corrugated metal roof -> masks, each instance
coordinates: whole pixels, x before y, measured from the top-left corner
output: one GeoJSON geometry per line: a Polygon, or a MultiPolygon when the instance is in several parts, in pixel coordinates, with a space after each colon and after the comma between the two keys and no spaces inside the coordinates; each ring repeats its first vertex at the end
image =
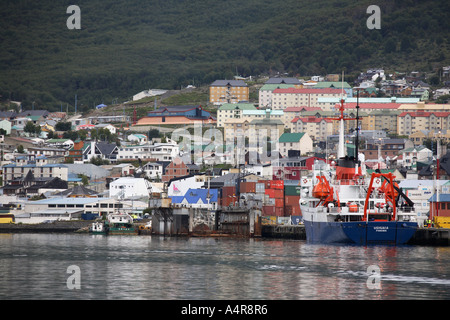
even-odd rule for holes
{"type": "MultiPolygon", "coordinates": [[[[439,197],[439,202],[450,202],[450,194],[440,194],[439,197]]],[[[437,196],[435,193],[428,201],[431,202],[436,202],[437,196]]]]}

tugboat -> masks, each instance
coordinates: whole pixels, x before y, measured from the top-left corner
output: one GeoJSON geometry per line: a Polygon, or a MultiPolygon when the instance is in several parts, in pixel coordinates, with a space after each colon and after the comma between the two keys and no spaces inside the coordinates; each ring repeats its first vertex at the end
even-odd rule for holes
{"type": "Polygon", "coordinates": [[[417,217],[413,207],[414,203],[399,189],[394,180],[392,173],[384,174],[375,171],[368,180],[362,173],[360,164],[364,165],[364,157],[358,157],[358,130],[356,138],[356,156],[349,157],[345,154],[344,143],[344,120],[359,120],[357,104],[357,118],[344,118],[344,100],[342,97],[340,107],[340,117],[335,120],[340,120],[340,128],[337,164],[324,170],[315,166],[312,177],[306,177],[301,180],[301,193],[300,205],[305,227],[307,241],[311,243],[345,243],[361,245],[376,244],[388,244],[397,245],[406,244],[413,236],[418,226],[417,217]]]}
{"type": "Polygon", "coordinates": [[[105,227],[108,235],[138,235],[138,229],[134,226],[133,219],[129,214],[125,213],[116,213],[114,214],[109,214],[105,222],[105,227]]]}

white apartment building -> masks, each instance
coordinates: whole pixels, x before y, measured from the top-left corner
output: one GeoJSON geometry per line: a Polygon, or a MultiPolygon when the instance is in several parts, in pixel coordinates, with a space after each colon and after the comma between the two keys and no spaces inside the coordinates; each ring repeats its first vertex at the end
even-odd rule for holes
{"type": "Polygon", "coordinates": [[[134,146],[124,146],[119,148],[117,158],[118,161],[125,160],[142,159],[140,160],[151,159],[154,161],[171,161],[177,157],[179,153],[179,146],[174,142],[167,143],[161,143],[149,144],[134,146]]]}
{"type": "Polygon", "coordinates": [[[55,164],[49,164],[45,157],[23,156],[17,158],[16,162],[5,165],[2,167],[3,171],[3,185],[5,185],[11,181],[15,179],[21,178],[25,178],[30,170],[36,178],[52,178],[57,177],[63,180],[68,181],[68,167],[63,164],[59,163],[55,164]]]}
{"type": "Polygon", "coordinates": [[[117,197],[120,199],[129,199],[143,197],[149,197],[149,195],[152,191],[152,187],[150,182],[143,178],[137,178],[123,177],[118,179],[111,182],[109,189],[109,197],[117,197]]]}

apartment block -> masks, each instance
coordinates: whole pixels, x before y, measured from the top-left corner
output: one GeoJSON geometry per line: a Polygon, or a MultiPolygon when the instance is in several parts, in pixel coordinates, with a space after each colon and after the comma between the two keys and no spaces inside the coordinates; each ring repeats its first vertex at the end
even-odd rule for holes
{"type": "Polygon", "coordinates": [[[272,109],[284,109],[290,107],[306,106],[307,107],[318,107],[318,98],[328,97],[332,97],[337,98],[342,96],[342,91],[338,89],[304,89],[289,88],[285,89],[275,89],[272,94],[272,109]]]}
{"type": "Polygon", "coordinates": [[[249,89],[247,85],[244,81],[240,80],[216,80],[210,85],[209,90],[209,102],[217,105],[225,103],[236,103],[250,100],[249,99],[249,89]]]}
{"type": "Polygon", "coordinates": [[[410,135],[418,131],[423,130],[430,130],[441,131],[450,129],[450,112],[431,112],[420,111],[416,112],[403,112],[398,116],[397,125],[397,133],[400,135],[410,135]]]}

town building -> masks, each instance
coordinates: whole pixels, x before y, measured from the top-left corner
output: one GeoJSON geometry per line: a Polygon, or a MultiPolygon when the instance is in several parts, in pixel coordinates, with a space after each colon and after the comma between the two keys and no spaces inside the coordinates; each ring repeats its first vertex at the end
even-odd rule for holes
{"type": "Polygon", "coordinates": [[[446,129],[442,130],[420,130],[413,133],[409,135],[410,140],[413,141],[414,145],[423,145],[426,140],[440,140],[442,145],[448,145],[450,142],[450,130],[444,130],[446,129]]]}
{"type": "Polygon", "coordinates": [[[147,179],[141,178],[125,177],[121,177],[109,183],[109,197],[116,197],[120,199],[129,199],[148,198],[152,190],[152,185],[147,179]]]}
{"type": "Polygon", "coordinates": [[[320,81],[322,82],[318,82],[311,88],[316,89],[337,89],[344,90],[346,96],[348,97],[352,97],[353,95],[353,89],[347,82],[331,81],[320,81]]]}
{"type": "Polygon", "coordinates": [[[293,84],[267,84],[266,82],[266,84],[262,86],[259,90],[259,107],[262,108],[272,108],[272,94],[275,89],[299,88],[303,87],[302,86],[301,83],[297,85],[293,84]]]}
{"type": "Polygon", "coordinates": [[[169,139],[169,142],[161,143],[147,144],[132,146],[123,146],[118,149],[117,158],[119,161],[130,160],[135,160],[140,159],[143,161],[171,161],[177,157],[179,153],[179,146],[173,141],[169,139]]]}
{"type": "Polygon", "coordinates": [[[409,135],[417,131],[422,130],[428,130],[441,131],[450,129],[450,112],[432,112],[419,111],[415,112],[403,112],[399,114],[397,122],[397,128],[398,126],[397,134],[402,135],[409,135]]]}
{"type": "Polygon", "coordinates": [[[408,148],[411,148],[415,145],[408,139],[384,139],[381,138],[377,139],[366,139],[365,144],[365,148],[358,151],[363,152],[367,163],[367,160],[381,160],[385,163],[386,160],[392,160],[396,159],[401,155],[401,151],[408,148]]]}
{"type": "Polygon", "coordinates": [[[300,132],[298,133],[284,133],[280,136],[279,141],[279,150],[280,154],[284,157],[288,157],[289,150],[295,150],[300,151],[300,154],[303,155],[313,151],[313,142],[311,138],[308,133],[300,132]]]}
{"type": "Polygon", "coordinates": [[[424,146],[416,146],[409,148],[407,148],[401,151],[401,160],[398,160],[397,163],[403,165],[407,169],[417,169],[417,163],[420,162],[424,163],[432,160],[433,155],[432,151],[424,146]]]}
{"type": "Polygon", "coordinates": [[[117,160],[118,148],[116,144],[114,143],[92,141],[85,144],[87,145],[83,147],[83,162],[90,162],[94,158],[98,158],[109,161],[111,163],[115,163],[117,160]]]}
{"type": "Polygon", "coordinates": [[[315,107],[319,106],[318,103],[318,97],[333,97],[338,98],[342,96],[342,91],[338,89],[304,89],[289,88],[285,89],[275,89],[272,94],[272,109],[284,109],[290,107],[296,107],[300,106],[315,107]]]}
{"type": "Polygon", "coordinates": [[[165,171],[162,177],[162,181],[164,182],[168,182],[172,179],[179,177],[185,176],[189,174],[189,169],[187,165],[183,162],[181,158],[177,157],[165,168],[165,171]]]}
{"type": "Polygon", "coordinates": [[[9,184],[18,179],[23,179],[27,176],[28,172],[32,173],[34,177],[41,178],[52,178],[57,177],[63,180],[68,181],[68,169],[66,165],[60,163],[52,164],[48,164],[46,157],[36,157],[33,155],[16,158],[16,162],[11,163],[3,166],[3,185],[9,184]]]}
{"type": "Polygon", "coordinates": [[[167,107],[161,107],[156,110],[148,112],[147,116],[142,118],[137,121],[136,126],[147,125],[182,124],[193,124],[197,122],[206,123],[216,123],[216,119],[212,117],[211,113],[205,110],[200,106],[169,106],[167,107]]]}
{"type": "Polygon", "coordinates": [[[322,118],[314,116],[307,117],[298,117],[294,118],[291,122],[291,133],[307,133],[311,139],[313,139],[316,141],[326,141],[327,137],[333,134],[333,123],[334,121],[328,118],[322,118]]]}
{"type": "Polygon", "coordinates": [[[218,108],[217,113],[217,126],[220,127],[224,127],[225,122],[235,119],[241,119],[243,111],[248,110],[257,110],[257,109],[254,104],[250,103],[224,103],[218,108]]]}
{"type": "Polygon", "coordinates": [[[225,103],[237,103],[247,101],[249,101],[249,88],[247,84],[242,80],[215,80],[209,87],[209,102],[217,105],[225,103]]]}

